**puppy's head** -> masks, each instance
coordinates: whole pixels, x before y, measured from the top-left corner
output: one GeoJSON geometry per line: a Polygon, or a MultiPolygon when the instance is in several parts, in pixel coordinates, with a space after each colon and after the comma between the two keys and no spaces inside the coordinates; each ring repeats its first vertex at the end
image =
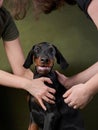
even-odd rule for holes
{"type": "Polygon", "coordinates": [[[60,52],[55,46],[51,44],[46,42],[42,42],[42,43],[37,44],[33,46],[28,55],[24,64],[24,67],[27,68],[29,68],[34,62],[37,72],[41,74],[46,74],[50,72],[54,64],[55,60],[55,58],[57,59],[57,63],[60,64],[61,68],[63,69],[67,67],[68,65],[68,64],[60,52]]]}

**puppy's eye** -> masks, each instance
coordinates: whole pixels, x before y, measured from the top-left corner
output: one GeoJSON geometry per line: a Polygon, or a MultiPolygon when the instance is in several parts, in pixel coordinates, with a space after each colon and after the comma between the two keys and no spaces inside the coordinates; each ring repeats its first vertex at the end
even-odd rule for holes
{"type": "Polygon", "coordinates": [[[36,53],[39,53],[41,49],[39,48],[41,47],[35,47],[34,50],[36,53]]]}
{"type": "Polygon", "coordinates": [[[50,49],[48,50],[50,54],[54,55],[55,54],[55,50],[51,47],[52,48],[48,48],[50,49]]]}
{"type": "Polygon", "coordinates": [[[53,53],[53,48],[49,48],[49,52],[52,53],[53,53]]]}

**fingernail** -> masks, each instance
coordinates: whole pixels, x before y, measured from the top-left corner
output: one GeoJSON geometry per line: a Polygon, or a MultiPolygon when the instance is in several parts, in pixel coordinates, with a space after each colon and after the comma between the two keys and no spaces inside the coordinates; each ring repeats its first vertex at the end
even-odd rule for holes
{"type": "Polygon", "coordinates": [[[48,109],[44,108],[45,111],[48,109]]]}

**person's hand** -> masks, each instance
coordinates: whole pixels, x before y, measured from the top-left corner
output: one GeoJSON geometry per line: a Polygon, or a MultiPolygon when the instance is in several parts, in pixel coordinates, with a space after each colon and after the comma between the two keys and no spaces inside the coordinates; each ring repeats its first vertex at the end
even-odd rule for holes
{"type": "Polygon", "coordinates": [[[65,92],[64,96],[63,94],[64,102],[68,104],[68,106],[73,107],[75,109],[79,108],[82,109],[83,108],[89,103],[93,96],[91,94],[90,89],[89,91],[88,86],[87,88],[85,84],[79,84],[74,86],[70,89],[66,91],[68,92],[65,92]]]}
{"type": "Polygon", "coordinates": [[[49,78],[43,77],[42,78],[34,79],[32,81],[32,86],[30,85],[28,89],[30,90],[28,90],[30,94],[34,96],[38,101],[44,110],[46,110],[46,108],[43,102],[43,100],[44,100],[49,103],[54,104],[55,102],[54,103],[55,97],[52,95],[55,93],[55,89],[49,87],[44,84],[44,82],[48,82],[48,83],[52,84],[51,80],[49,78]]]}
{"type": "Polygon", "coordinates": [[[67,88],[66,86],[66,82],[68,78],[69,77],[67,77],[63,74],[62,74],[56,70],[56,71],[58,78],[59,82],[64,86],[67,88]]]}

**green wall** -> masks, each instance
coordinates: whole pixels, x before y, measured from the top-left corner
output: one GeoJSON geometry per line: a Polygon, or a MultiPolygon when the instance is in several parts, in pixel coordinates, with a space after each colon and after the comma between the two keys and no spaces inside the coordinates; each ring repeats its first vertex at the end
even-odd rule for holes
{"type": "MultiPolygon", "coordinates": [[[[92,22],[83,13],[77,6],[69,7],[71,6],[66,5],[65,7],[57,11],[55,11],[48,15],[41,15],[39,20],[37,22],[35,19],[32,12],[32,8],[28,13],[27,16],[24,20],[16,22],[18,28],[20,32],[20,36],[22,44],[23,49],[26,57],[28,52],[34,44],[44,41],[50,42],[57,46],[64,56],[68,62],[69,63],[69,67],[66,71],[62,71],[58,65],[54,65],[56,66],[54,68],[58,70],[68,76],[70,76],[81,71],[85,69],[94,63],[98,60],[98,32],[96,28],[92,22]]],[[[0,108],[0,130],[4,130],[8,129],[13,130],[27,130],[29,120],[29,116],[28,107],[26,100],[26,92],[22,90],[18,90],[14,89],[1,87],[0,90],[1,107],[0,108]]],[[[83,113],[83,117],[85,122],[86,130],[97,130],[98,128],[97,117],[98,119],[98,99],[97,94],[94,99],[87,106],[87,107],[80,111],[83,113]]],[[[8,64],[5,53],[3,48],[3,44],[1,44],[0,45],[0,69],[6,70],[7,71],[11,71],[10,67],[8,64]]],[[[2,41],[0,41],[0,43],[2,43],[2,41]]]]}

